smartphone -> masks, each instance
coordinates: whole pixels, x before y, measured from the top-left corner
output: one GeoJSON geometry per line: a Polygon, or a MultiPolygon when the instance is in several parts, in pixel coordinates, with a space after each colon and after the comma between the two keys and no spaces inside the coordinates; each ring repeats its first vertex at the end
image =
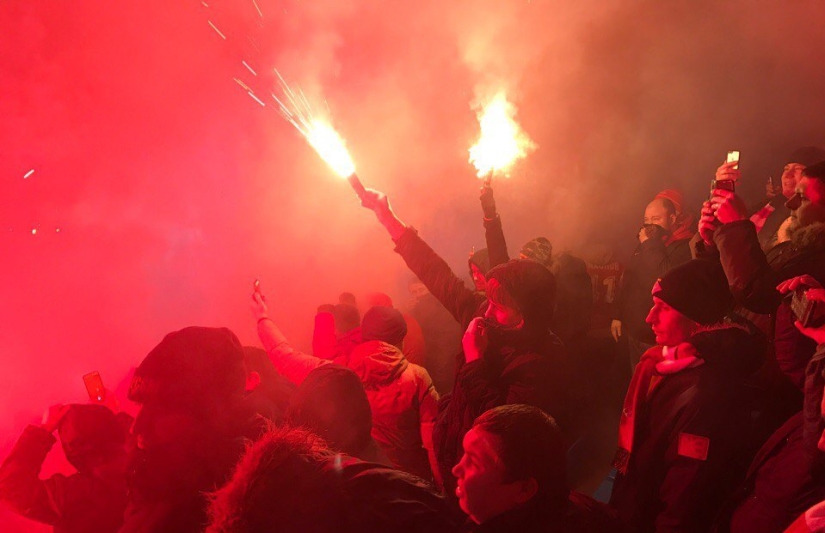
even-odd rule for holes
{"type": "Polygon", "coordinates": [[[106,394],[105,388],[100,375],[98,371],[95,371],[83,376],[83,380],[88,394],[91,401],[95,403],[101,403],[104,401],[106,394]]]}
{"type": "Polygon", "coordinates": [[[733,150],[735,151],[728,151],[726,161],[726,163],[736,162],[737,163],[733,168],[735,169],[739,169],[740,152],[737,150],[733,150]]]}
{"type": "Polygon", "coordinates": [[[791,301],[791,308],[795,316],[799,320],[803,327],[810,327],[817,328],[825,325],[825,307],[820,302],[808,299],[807,294],[807,289],[797,289],[793,294],[791,301]]]}

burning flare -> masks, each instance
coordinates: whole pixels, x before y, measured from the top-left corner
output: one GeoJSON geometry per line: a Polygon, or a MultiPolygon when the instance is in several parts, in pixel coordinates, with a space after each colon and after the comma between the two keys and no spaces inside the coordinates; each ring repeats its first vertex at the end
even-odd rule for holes
{"type": "Polygon", "coordinates": [[[511,103],[507,101],[505,93],[501,91],[492,100],[477,113],[481,131],[480,137],[476,144],[469,149],[470,156],[469,161],[475,166],[479,178],[490,177],[494,172],[508,176],[511,166],[536,148],[536,144],[530,139],[515,120],[516,109],[511,103]]]}
{"type": "Polygon", "coordinates": [[[304,94],[300,89],[293,89],[287,84],[276,70],[285,99],[279,99],[273,92],[272,97],[279,105],[282,116],[294,126],[306,139],[324,161],[342,178],[349,178],[355,174],[355,166],[342,138],[329,123],[316,115],[304,94]]]}

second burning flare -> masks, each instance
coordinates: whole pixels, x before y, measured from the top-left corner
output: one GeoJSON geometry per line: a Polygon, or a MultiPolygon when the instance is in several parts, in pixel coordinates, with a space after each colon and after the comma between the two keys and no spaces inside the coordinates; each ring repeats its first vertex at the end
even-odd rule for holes
{"type": "Polygon", "coordinates": [[[478,178],[488,178],[495,174],[509,175],[509,171],[514,163],[534,150],[537,146],[521,128],[515,120],[516,108],[507,100],[505,92],[501,91],[477,112],[481,131],[480,138],[469,150],[470,156],[468,161],[476,167],[478,178]]]}

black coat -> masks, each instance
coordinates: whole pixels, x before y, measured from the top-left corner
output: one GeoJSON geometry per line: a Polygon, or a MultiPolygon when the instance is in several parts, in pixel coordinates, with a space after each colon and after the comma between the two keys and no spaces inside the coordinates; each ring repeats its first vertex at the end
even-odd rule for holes
{"type": "Polygon", "coordinates": [[[804,410],[792,417],[771,436],[760,449],[749,469],[746,479],[729,499],[716,522],[714,533],[770,533],[784,530],[800,515],[811,506],[825,499],[825,455],[818,449],[817,444],[825,426],[820,412],[825,378],[825,346],[820,346],[808,365],[804,377],[804,410]]]}
{"type": "MultiPolygon", "coordinates": [[[[764,340],[738,327],[727,328],[697,333],[688,341],[695,346],[704,364],[674,374],[664,375],[635,414],[633,450],[628,460],[626,474],[618,474],[610,502],[633,532],[639,533],[672,531],[706,533],[724,500],[743,478],[751,457],[746,454],[754,447],[748,440],[752,431],[751,406],[744,388],[745,378],[761,364],[765,347],[764,340]]],[[[636,372],[656,363],[654,359],[644,357],[636,372]]]]}
{"type": "Polygon", "coordinates": [[[470,521],[461,529],[462,533],[607,533],[621,533],[626,530],[618,521],[614,513],[608,506],[573,490],[566,505],[560,507],[532,502],[523,507],[501,514],[480,525],[470,521]]]}
{"type": "MultiPolygon", "coordinates": [[[[440,403],[440,412],[433,434],[436,456],[447,496],[453,499],[456,483],[451,471],[463,455],[462,439],[477,417],[489,409],[500,405],[520,403],[537,406],[555,418],[563,431],[567,424],[569,407],[568,396],[568,369],[564,349],[559,339],[546,328],[541,335],[490,331],[490,344],[482,359],[465,364],[462,356],[458,363],[453,393],[443,397],[440,403]]],[[[471,291],[454,274],[449,267],[411,228],[398,239],[396,250],[403,258],[409,267],[450,312],[464,329],[475,316],[482,316],[486,307],[486,298],[471,291]]],[[[534,302],[534,308],[542,307],[534,302]]],[[[522,310],[530,307],[522,304],[522,310]]]]}
{"type": "Polygon", "coordinates": [[[650,344],[656,343],[651,329],[645,320],[653,305],[651,291],[655,282],[671,269],[691,260],[690,239],[678,240],[668,245],[657,239],[649,239],[638,245],[623,274],[614,310],[614,319],[622,322],[623,335],[629,334],[641,341],[650,344]]]}

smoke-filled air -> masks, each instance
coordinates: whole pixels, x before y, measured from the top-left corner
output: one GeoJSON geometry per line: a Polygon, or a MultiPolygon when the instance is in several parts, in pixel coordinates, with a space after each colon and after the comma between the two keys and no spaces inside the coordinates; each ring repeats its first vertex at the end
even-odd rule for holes
{"type": "MultiPolygon", "coordinates": [[[[478,191],[483,178],[491,176],[512,257],[527,240],[545,235],[557,249],[585,255],[593,244],[613,246],[621,256],[633,250],[646,203],[661,189],[681,187],[688,207],[698,213],[716,169],[730,149],[741,151],[742,197],[760,199],[769,176],[779,179],[787,154],[801,145],[825,145],[824,2],[812,0],[751,2],[622,0],[530,1],[205,0],[120,2],[3,0],[0,4],[0,250],[0,452],[5,456],[24,427],[54,403],[87,400],[82,376],[95,370],[124,403],[130,372],[166,333],[189,325],[226,326],[246,345],[259,345],[249,299],[256,278],[265,292],[271,315],[296,346],[308,349],[317,306],[337,302],[339,293],[385,292],[403,309],[412,277],[387,234],[342,176],[327,164],[307,137],[319,124],[338,135],[364,186],[386,193],[398,218],[416,229],[469,285],[468,253],[485,246],[478,191]],[[483,140],[485,110],[515,126],[504,168],[469,151],[483,140]]],[[[47,531],[34,523],[0,514],[14,531],[47,531]]]]}

